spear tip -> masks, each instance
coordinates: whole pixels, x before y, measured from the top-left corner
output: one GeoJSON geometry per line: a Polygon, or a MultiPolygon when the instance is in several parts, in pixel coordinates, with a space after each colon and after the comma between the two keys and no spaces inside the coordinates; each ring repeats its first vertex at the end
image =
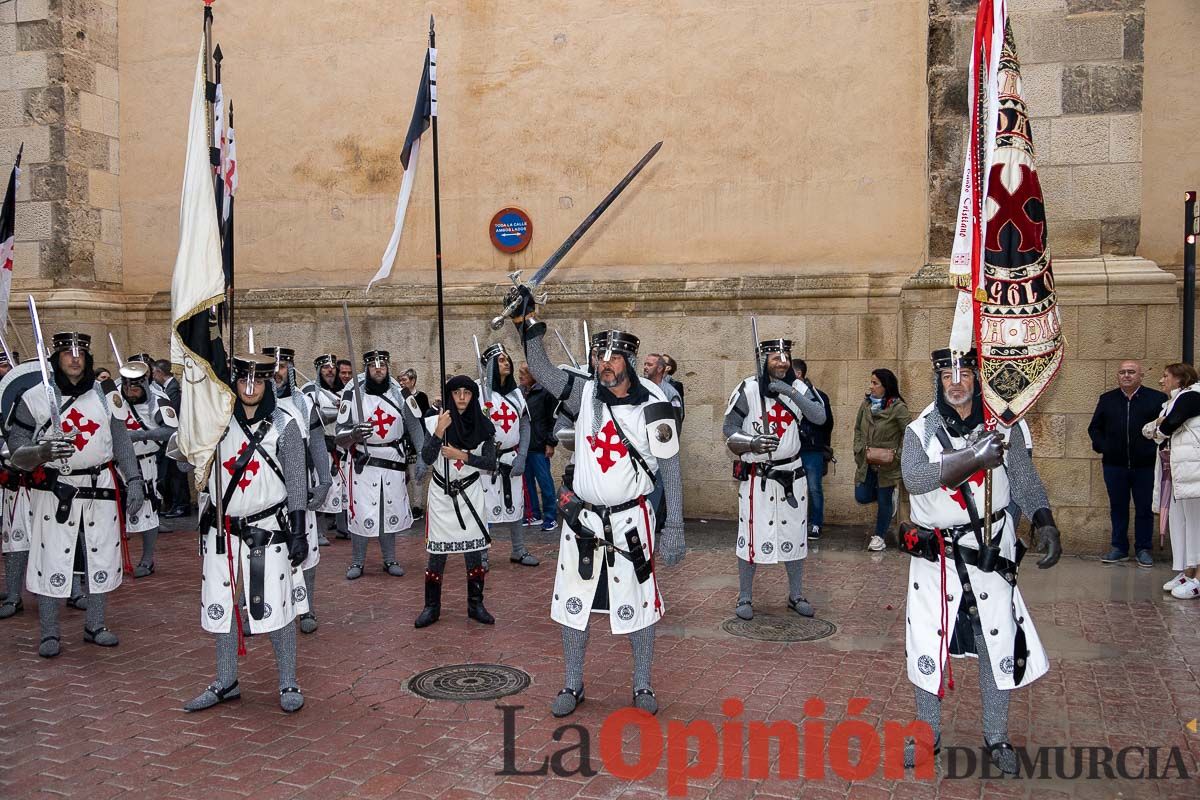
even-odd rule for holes
{"type": "Polygon", "coordinates": [[[434,16],[431,12],[430,21],[430,32],[433,33],[434,31],[435,24],[434,23],[434,16]]]}
{"type": "Polygon", "coordinates": [[[221,50],[220,44],[218,43],[215,48],[213,55],[213,59],[219,63],[223,58],[223,54],[221,50]]]}

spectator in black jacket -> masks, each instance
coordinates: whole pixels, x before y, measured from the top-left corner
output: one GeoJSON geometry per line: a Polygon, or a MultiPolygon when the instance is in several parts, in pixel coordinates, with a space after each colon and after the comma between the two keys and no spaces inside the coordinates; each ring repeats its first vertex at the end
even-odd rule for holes
{"type": "MultiPolygon", "coordinates": [[[[162,485],[164,512],[160,515],[165,518],[179,518],[187,516],[191,510],[191,496],[187,478],[177,461],[165,457],[165,453],[160,453],[158,465],[162,485]]],[[[154,362],[151,376],[167,396],[169,404],[178,418],[181,408],[181,388],[179,382],[171,373],[171,363],[165,359],[159,359],[154,362]]]]}
{"type": "Polygon", "coordinates": [[[518,372],[519,383],[525,397],[531,421],[530,442],[526,464],[526,473],[533,479],[526,482],[528,497],[526,526],[541,524],[542,531],[553,531],[556,526],[556,496],[550,463],[555,450],[556,440],[553,435],[553,428],[558,406],[558,401],[534,381],[526,363],[521,363],[518,372]]]}
{"type": "Polygon", "coordinates": [[[423,415],[426,415],[430,408],[430,403],[427,395],[422,391],[416,389],[417,378],[417,374],[415,370],[411,368],[407,368],[401,372],[398,380],[404,397],[413,396],[418,407],[423,415]]]}
{"type": "Polygon", "coordinates": [[[1129,560],[1129,507],[1131,495],[1135,509],[1134,547],[1138,566],[1149,568],[1154,565],[1151,555],[1153,516],[1152,501],[1155,460],[1157,456],[1155,444],[1141,435],[1142,426],[1157,418],[1167,397],[1163,393],[1142,385],[1143,369],[1137,361],[1127,359],[1119,365],[1117,373],[1118,387],[1101,395],[1088,428],[1093,450],[1102,455],[1103,474],[1109,497],[1112,533],[1111,548],[1101,559],[1104,564],[1129,560]]]}
{"type": "Polygon", "coordinates": [[[800,435],[801,441],[800,456],[805,469],[808,489],[808,502],[809,540],[820,539],[824,513],[823,479],[827,469],[827,458],[833,457],[830,445],[833,422],[833,415],[829,397],[807,379],[807,363],[802,359],[795,357],[792,361],[793,370],[800,379],[809,383],[810,390],[825,406],[825,422],[817,425],[803,417],[800,422],[800,435]]]}

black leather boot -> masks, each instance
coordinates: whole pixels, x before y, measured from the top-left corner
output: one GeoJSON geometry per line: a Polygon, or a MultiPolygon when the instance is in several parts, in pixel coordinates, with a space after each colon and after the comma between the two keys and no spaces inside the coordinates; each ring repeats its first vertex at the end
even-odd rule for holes
{"type": "Polygon", "coordinates": [[[482,567],[478,567],[468,572],[468,617],[484,624],[495,625],[495,618],[488,612],[483,603],[484,579],[485,572],[482,567]]]}
{"type": "Polygon", "coordinates": [[[425,605],[422,611],[414,623],[414,627],[419,628],[427,627],[438,621],[440,614],[440,604],[442,585],[442,574],[427,570],[425,574],[425,605]]]}

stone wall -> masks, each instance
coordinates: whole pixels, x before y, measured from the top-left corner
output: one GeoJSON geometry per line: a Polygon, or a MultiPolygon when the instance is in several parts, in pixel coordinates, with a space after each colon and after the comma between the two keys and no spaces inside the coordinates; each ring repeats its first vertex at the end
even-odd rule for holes
{"type": "MultiPolygon", "coordinates": [[[[1011,0],[1009,8],[1034,137],[1040,181],[1044,191],[1051,250],[1055,258],[1079,258],[1104,254],[1133,255],[1137,250],[1141,225],[1143,37],[1145,0],[1011,0]]],[[[949,257],[954,217],[961,181],[966,124],[967,78],[976,4],[973,0],[930,0],[929,107],[930,258],[935,261],[949,257]]]]}
{"type": "Polygon", "coordinates": [[[22,183],[17,211],[15,274],[20,275],[20,286],[115,286],[121,284],[117,27],[117,0],[18,0],[0,5],[0,163],[10,164],[21,142],[25,142],[22,183]]]}
{"type": "MultiPolygon", "coordinates": [[[[929,351],[944,345],[952,314],[953,293],[946,287],[944,268],[931,267],[910,278],[888,275],[620,281],[574,281],[554,284],[543,318],[560,331],[578,357],[582,351],[582,319],[595,331],[609,325],[625,326],[642,338],[642,352],[669,352],[678,360],[688,399],[682,440],[686,514],[693,517],[728,518],[736,512],[736,492],[720,427],[730,391],[753,370],[749,315],[757,316],[761,335],[793,338],[796,355],[806,358],[815,384],[830,395],[835,417],[834,445],[839,463],[827,480],[827,519],[866,525],[874,512],[853,503],[852,427],[871,369],[885,366],[897,372],[910,409],[917,414],[932,398],[929,351]]],[[[1175,278],[1140,258],[1109,257],[1090,260],[1061,260],[1055,265],[1068,351],[1062,371],[1031,417],[1035,452],[1069,546],[1077,551],[1099,550],[1107,540],[1107,502],[1098,460],[1091,452],[1085,431],[1098,395],[1114,384],[1116,365],[1123,358],[1144,358],[1152,380],[1179,349],[1175,278]]],[[[258,290],[241,294],[237,311],[243,346],[246,326],[253,325],[259,346],[283,343],[296,348],[304,373],[313,354],[326,351],[345,352],[340,305],[345,298],[351,306],[357,348],[388,347],[397,367],[414,366],[426,391],[437,382],[436,310],[430,286],[387,286],[367,301],[359,290],[327,289],[258,290]]],[[[53,325],[76,325],[100,338],[113,329],[123,351],[165,352],[166,296],[57,292],[44,298],[45,314],[53,325]],[[126,320],[116,327],[96,321],[108,317],[126,320]]],[[[500,302],[489,285],[459,285],[447,288],[447,368],[450,373],[476,374],[471,336],[519,347],[510,325],[495,335],[485,327],[500,302]]],[[[551,334],[548,345],[553,359],[567,360],[551,334]]]]}

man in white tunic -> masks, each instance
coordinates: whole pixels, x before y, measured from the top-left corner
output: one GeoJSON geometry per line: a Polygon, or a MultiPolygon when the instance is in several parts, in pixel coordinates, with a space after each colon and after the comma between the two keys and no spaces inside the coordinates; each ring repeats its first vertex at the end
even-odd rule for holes
{"type": "Polygon", "coordinates": [[[562,627],[566,682],[552,706],[553,715],[570,715],[584,698],[583,671],[591,614],[608,614],[611,632],[629,635],[634,659],[632,705],[655,714],[659,706],[651,686],[654,628],[664,611],[655,565],[673,566],[681,560],[685,550],[675,411],[656,386],[637,379],[637,336],[613,329],[593,337],[594,379],[580,380],[551,364],[544,345],[545,324],[531,319],[535,302],[527,289],[519,286],[506,300],[506,304],[519,295],[524,302],[514,319],[523,338],[528,366],[538,382],[566,405],[576,419],[575,428],[559,431],[559,443],[574,449],[575,465],[571,491],[559,498],[563,522],[551,615],[562,627]],[[655,540],[655,511],[649,499],[656,471],[660,471],[665,493],[667,516],[661,542],[655,540]]]}
{"type": "Polygon", "coordinates": [[[483,412],[490,419],[494,429],[497,448],[496,468],[483,479],[487,497],[488,522],[494,532],[501,524],[509,527],[511,540],[511,562],[527,566],[536,566],[541,562],[525,547],[523,522],[524,517],[525,487],[524,475],[530,440],[531,422],[526,401],[515,379],[511,358],[501,342],[488,347],[482,355],[483,382],[480,391],[483,412]]]}
{"type": "Polygon", "coordinates": [[[365,373],[355,377],[343,391],[337,424],[337,443],[349,452],[348,526],[352,539],[352,562],[346,574],[348,580],[359,579],[363,574],[369,538],[379,538],[384,571],[393,576],[404,576],[404,570],[395,556],[396,534],[411,527],[413,519],[407,488],[407,442],[423,441],[416,401],[406,401],[389,373],[390,355],[386,350],[372,350],[363,355],[365,373]]]}
{"type": "Polygon", "coordinates": [[[27,588],[38,597],[40,632],[39,655],[49,658],[60,654],[59,601],[70,596],[73,573],[79,573],[90,594],[83,632],[83,641],[107,647],[118,645],[118,637],[104,625],[107,596],[122,582],[123,557],[116,468],[125,476],[125,501],[128,514],[137,515],[144,504],[144,485],[126,425],[128,408],[113,384],[96,383],[89,335],[70,331],[53,335],[50,387],[39,382],[20,395],[7,436],[13,465],[31,472],[31,544],[26,576],[27,588]],[[51,431],[56,416],[62,427],[51,431]],[[57,406],[52,416],[51,401],[57,406]]]}
{"type": "Polygon", "coordinates": [[[144,375],[126,374],[128,367],[121,367],[121,393],[128,406],[128,414],[125,421],[145,485],[147,500],[138,513],[127,513],[126,528],[128,533],[140,533],[142,540],[142,555],[133,572],[133,578],[142,578],[153,574],[156,541],[159,533],[159,511],[162,505],[162,496],[159,481],[159,462],[165,443],[178,427],[178,421],[173,409],[165,400],[160,403],[158,397],[148,389],[150,366],[141,362],[134,362],[134,370],[139,363],[147,369],[144,375]]]}
{"type": "Polygon", "coordinates": [[[494,618],[484,606],[483,599],[486,570],[482,559],[491,542],[487,521],[487,492],[482,481],[495,469],[497,447],[492,423],[479,405],[479,386],[470,377],[459,375],[448,380],[444,387],[442,411],[437,417],[425,417],[427,433],[422,445],[421,464],[431,471],[426,510],[426,547],[429,557],[425,575],[425,606],[414,624],[418,629],[432,624],[439,619],[442,581],[448,553],[463,553],[467,572],[468,617],[485,624],[494,624],[494,618]]]}
{"type": "Polygon", "coordinates": [[[299,568],[309,553],[306,523],[308,482],[303,434],[295,417],[279,408],[270,387],[275,368],[274,360],[252,355],[232,360],[237,397],[232,417],[222,436],[208,482],[209,503],[199,518],[203,566],[200,614],[203,629],[215,635],[217,671],[213,683],[184,706],[184,711],[199,711],[240,697],[237,660],[244,631],[240,605],[247,604],[249,633],[269,635],[278,668],[280,706],[286,712],[298,711],[305,702],[296,679],[296,636],[294,619],[309,609],[299,568]],[[217,517],[213,499],[220,497],[223,520],[217,517]]]}
{"type": "Polygon", "coordinates": [[[318,543],[322,548],[329,545],[325,532],[334,529],[336,516],[345,511],[346,485],[345,453],[336,444],[336,426],[341,394],[344,387],[338,379],[336,371],[337,355],[330,353],[317,356],[313,361],[315,378],[302,386],[301,390],[319,415],[332,484],[322,504],[317,508],[318,543]]]}
{"type": "Polygon", "coordinates": [[[757,565],[784,562],[789,581],[788,609],[810,618],[815,612],[802,593],[803,561],[807,556],[807,479],[800,452],[802,420],[821,426],[826,420],[825,406],[813,396],[808,384],[794,373],[791,361],[791,339],[773,339],[760,342],[757,347],[758,373],[742,381],[729,397],[723,428],[729,450],[739,458],[734,464],[734,476],[739,482],[739,523],[736,549],[739,571],[739,593],[735,613],[740,619],[753,619],[752,595],[753,581],[757,565]]]}
{"type": "MultiPolygon", "coordinates": [[[[0,550],[3,554],[5,574],[5,594],[0,604],[0,619],[12,617],[23,610],[22,594],[29,552],[30,535],[29,502],[29,473],[12,465],[6,445],[0,455],[0,515],[0,550]]],[[[0,434],[7,438],[11,410],[24,389],[40,380],[37,364],[33,361],[19,369],[9,362],[6,354],[0,352],[0,395],[4,407],[0,411],[0,434]]],[[[14,360],[20,358],[14,353],[14,360]]]]}
{"type": "Polygon", "coordinates": [[[309,606],[308,610],[300,614],[298,624],[302,633],[308,634],[317,631],[318,623],[315,613],[315,587],[317,566],[320,560],[320,541],[316,509],[321,506],[332,485],[328,455],[323,436],[323,427],[319,414],[306,395],[297,388],[293,349],[284,347],[263,347],[263,355],[275,360],[274,387],[278,407],[293,417],[301,431],[305,442],[307,473],[309,482],[305,529],[308,542],[308,553],[301,567],[304,578],[303,590],[309,606]]]}
{"type": "MultiPolygon", "coordinates": [[[[910,496],[912,521],[899,531],[900,548],[911,555],[906,616],[907,675],[916,688],[917,717],[933,727],[936,753],[940,743],[942,686],[954,686],[949,656],[978,658],[984,742],[993,762],[1005,773],[1016,773],[1018,759],[1007,738],[1009,691],[1028,685],[1048,671],[1048,659],[1017,585],[1017,571],[1027,547],[1017,538],[1009,506],[1012,498],[1031,519],[1035,535],[1045,555],[1037,564],[1042,569],[1055,565],[1063,552],[1043,484],[1033,464],[1020,426],[986,431],[974,349],[956,362],[948,349],[934,351],[935,399],[907,428],[902,448],[902,476],[910,496]],[[991,518],[987,518],[986,486],[991,485],[991,518]]],[[[905,756],[909,764],[929,756],[910,747],[905,756]]]]}

